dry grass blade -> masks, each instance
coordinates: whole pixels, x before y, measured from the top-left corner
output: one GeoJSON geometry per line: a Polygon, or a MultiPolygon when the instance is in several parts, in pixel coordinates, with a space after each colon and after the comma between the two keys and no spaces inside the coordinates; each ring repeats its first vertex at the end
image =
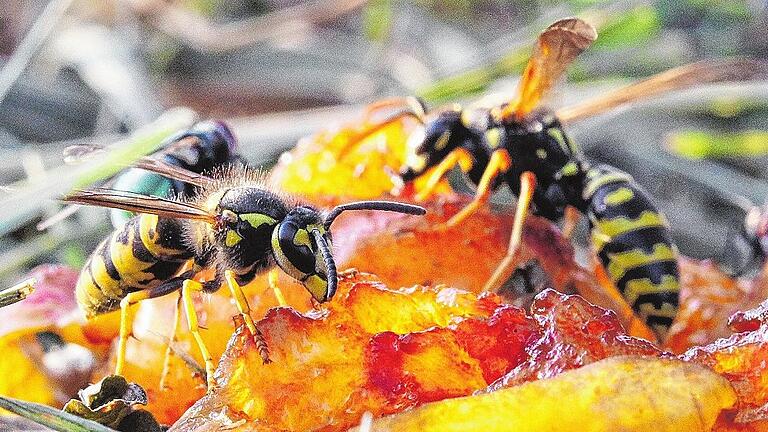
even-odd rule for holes
{"type": "Polygon", "coordinates": [[[322,23],[351,12],[363,6],[368,0],[349,0],[339,1],[317,0],[302,3],[262,15],[229,24],[215,25],[203,17],[184,8],[175,6],[171,3],[156,1],[144,2],[137,11],[145,15],[149,23],[168,34],[185,41],[198,49],[208,52],[226,52],[247,46],[273,38],[285,33],[287,29],[294,29],[299,25],[309,23],[322,23]]]}
{"type": "Polygon", "coordinates": [[[34,290],[35,279],[28,279],[6,290],[0,291],[0,308],[16,303],[28,297],[34,290]]]}

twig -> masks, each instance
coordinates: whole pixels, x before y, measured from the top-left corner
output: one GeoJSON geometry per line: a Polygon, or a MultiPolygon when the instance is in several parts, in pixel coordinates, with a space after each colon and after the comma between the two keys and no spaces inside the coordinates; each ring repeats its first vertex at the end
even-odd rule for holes
{"type": "Polygon", "coordinates": [[[365,4],[368,0],[318,0],[306,2],[259,16],[231,23],[215,26],[199,15],[164,1],[155,1],[137,12],[145,16],[150,24],[162,31],[186,42],[201,51],[216,52],[224,52],[233,50],[272,38],[303,25],[328,21],[351,12],[365,4]]]}

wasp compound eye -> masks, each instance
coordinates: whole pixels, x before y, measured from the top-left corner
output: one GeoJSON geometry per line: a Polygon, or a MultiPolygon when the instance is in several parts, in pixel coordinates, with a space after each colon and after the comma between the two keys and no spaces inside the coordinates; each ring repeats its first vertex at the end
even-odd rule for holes
{"type": "Polygon", "coordinates": [[[329,299],[327,276],[318,271],[318,268],[325,268],[324,263],[318,262],[317,248],[309,231],[292,221],[288,220],[280,223],[273,233],[272,242],[274,257],[282,270],[305,286],[316,301],[323,302],[329,299]]]}

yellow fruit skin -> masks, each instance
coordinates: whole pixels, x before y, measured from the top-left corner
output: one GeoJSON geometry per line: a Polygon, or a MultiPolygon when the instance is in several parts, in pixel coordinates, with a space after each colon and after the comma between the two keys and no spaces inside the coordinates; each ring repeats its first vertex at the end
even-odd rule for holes
{"type": "MultiPolygon", "coordinates": [[[[36,363],[24,352],[23,345],[27,342],[34,342],[34,333],[23,331],[18,331],[0,337],[0,353],[2,353],[2,361],[0,361],[0,395],[49,405],[56,405],[56,401],[53,384],[44,374],[36,363]]],[[[0,416],[7,412],[0,410],[0,416]]]]}
{"type": "Polygon", "coordinates": [[[532,382],[487,394],[446,400],[428,404],[411,411],[375,420],[371,430],[376,432],[391,431],[448,432],[457,431],[582,431],[651,431],[655,432],[710,431],[721,410],[733,407],[737,396],[727,380],[704,367],[679,360],[623,356],[606,359],[560,375],[551,379],[532,382]]]}

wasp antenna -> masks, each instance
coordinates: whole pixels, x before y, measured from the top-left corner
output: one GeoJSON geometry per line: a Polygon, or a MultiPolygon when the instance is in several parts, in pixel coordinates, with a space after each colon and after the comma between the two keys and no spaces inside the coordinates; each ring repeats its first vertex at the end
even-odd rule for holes
{"type": "Polygon", "coordinates": [[[327,272],[327,289],[324,301],[329,301],[334,295],[336,291],[338,281],[336,265],[331,251],[324,235],[317,230],[312,230],[312,234],[314,237],[318,247],[320,249],[327,272]]]}
{"type": "Polygon", "coordinates": [[[415,215],[423,215],[427,212],[422,206],[389,201],[360,201],[351,203],[340,205],[332,209],[325,219],[324,225],[327,230],[333,222],[342,212],[350,210],[368,210],[387,211],[415,215]]]}
{"type": "Polygon", "coordinates": [[[426,116],[427,108],[426,103],[421,97],[415,96],[408,96],[406,99],[407,104],[411,110],[415,115],[419,121],[423,124],[426,116]]]}

